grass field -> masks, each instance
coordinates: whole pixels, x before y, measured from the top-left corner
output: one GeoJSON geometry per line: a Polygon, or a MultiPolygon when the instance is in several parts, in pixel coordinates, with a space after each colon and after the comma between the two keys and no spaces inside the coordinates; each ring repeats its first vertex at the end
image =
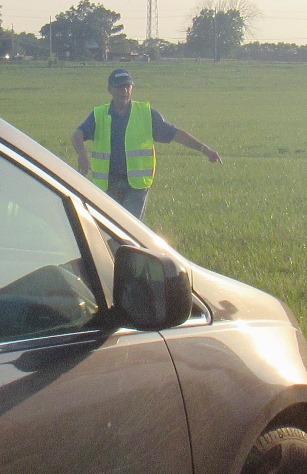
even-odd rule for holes
{"type": "MultiPolygon", "coordinates": [[[[180,252],[200,265],[238,279],[276,295],[288,303],[298,318],[307,336],[307,149],[307,65],[223,62],[215,64],[210,61],[182,61],[128,64],[136,84],[134,95],[135,100],[147,100],[171,122],[195,135],[221,154],[225,165],[209,164],[200,154],[174,144],[167,145],[157,144],[158,160],[157,178],[151,192],[146,222],[180,252]]],[[[14,64],[0,63],[0,99],[1,117],[17,126],[72,165],[76,166],[76,158],[70,142],[71,131],[90,113],[94,105],[109,101],[106,85],[108,75],[118,64],[65,65],[51,69],[44,64],[14,64]]]]}

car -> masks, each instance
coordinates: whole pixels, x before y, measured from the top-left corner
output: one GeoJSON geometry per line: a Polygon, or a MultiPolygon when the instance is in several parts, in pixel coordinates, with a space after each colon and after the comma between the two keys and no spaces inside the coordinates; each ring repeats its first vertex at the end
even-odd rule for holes
{"type": "Polygon", "coordinates": [[[0,473],[7,473],[211,473],[307,473],[307,348],[305,339],[290,309],[278,299],[250,286],[196,265],[174,250],[162,239],[66,163],[6,121],[0,120],[0,371],[1,388],[0,409],[0,473]]]}

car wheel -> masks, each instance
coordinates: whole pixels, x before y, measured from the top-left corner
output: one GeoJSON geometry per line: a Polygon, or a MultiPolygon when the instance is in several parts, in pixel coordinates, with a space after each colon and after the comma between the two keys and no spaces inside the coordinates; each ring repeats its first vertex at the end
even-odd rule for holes
{"type": "Polygon", "coordinates": [[[241,474],[287,474],[291,473],[300,474],[307,474],[307,433],[299,429],[288,427],[283,427],[268,432],[258,438],[249,455],[241,474]]]}

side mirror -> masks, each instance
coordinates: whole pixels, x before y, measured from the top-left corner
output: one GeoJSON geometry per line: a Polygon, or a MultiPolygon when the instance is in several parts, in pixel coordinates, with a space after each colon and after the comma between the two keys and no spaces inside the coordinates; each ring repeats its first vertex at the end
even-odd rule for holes
{"type": "Polygon", "coordinates": [[[121,246],[117,251],[115,259],[113,300],[116,312],[120,319],[122,324],[141,330],[160,330],[181,324],[190,316],[192,304],[192,299],[190,283],[185,269],[170,258],[153,251],[127,246],[121,246]]]}

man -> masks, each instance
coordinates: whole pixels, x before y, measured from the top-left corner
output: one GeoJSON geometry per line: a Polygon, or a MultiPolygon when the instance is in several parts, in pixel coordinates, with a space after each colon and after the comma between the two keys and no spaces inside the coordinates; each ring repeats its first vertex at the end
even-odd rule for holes
{"type": "Polygon", "coordinates": [[[146,102],[131,101],[132,91],[134,83],[130,73],[125,69],[116,69],[110,75],[108,81],[108,91],[112,97],[111,103],[96,107],[84,122],[77,128],[72,137],[72,143],[78,155],[78,161],[79,171],[86,176],[91,167],[93,182],[138,218],[142,219],[145,211],[149,188],[153,182],[156,162],[154,142],[168,143],[175,141],[189,148],[197,150],[207,156],[211,162],[222,162],[218,154],[185,131],[166,122],[163,117],[146,102]],[[91,162],[90,163],[84,143],[87,139],[93,141],[91,162]]]}

